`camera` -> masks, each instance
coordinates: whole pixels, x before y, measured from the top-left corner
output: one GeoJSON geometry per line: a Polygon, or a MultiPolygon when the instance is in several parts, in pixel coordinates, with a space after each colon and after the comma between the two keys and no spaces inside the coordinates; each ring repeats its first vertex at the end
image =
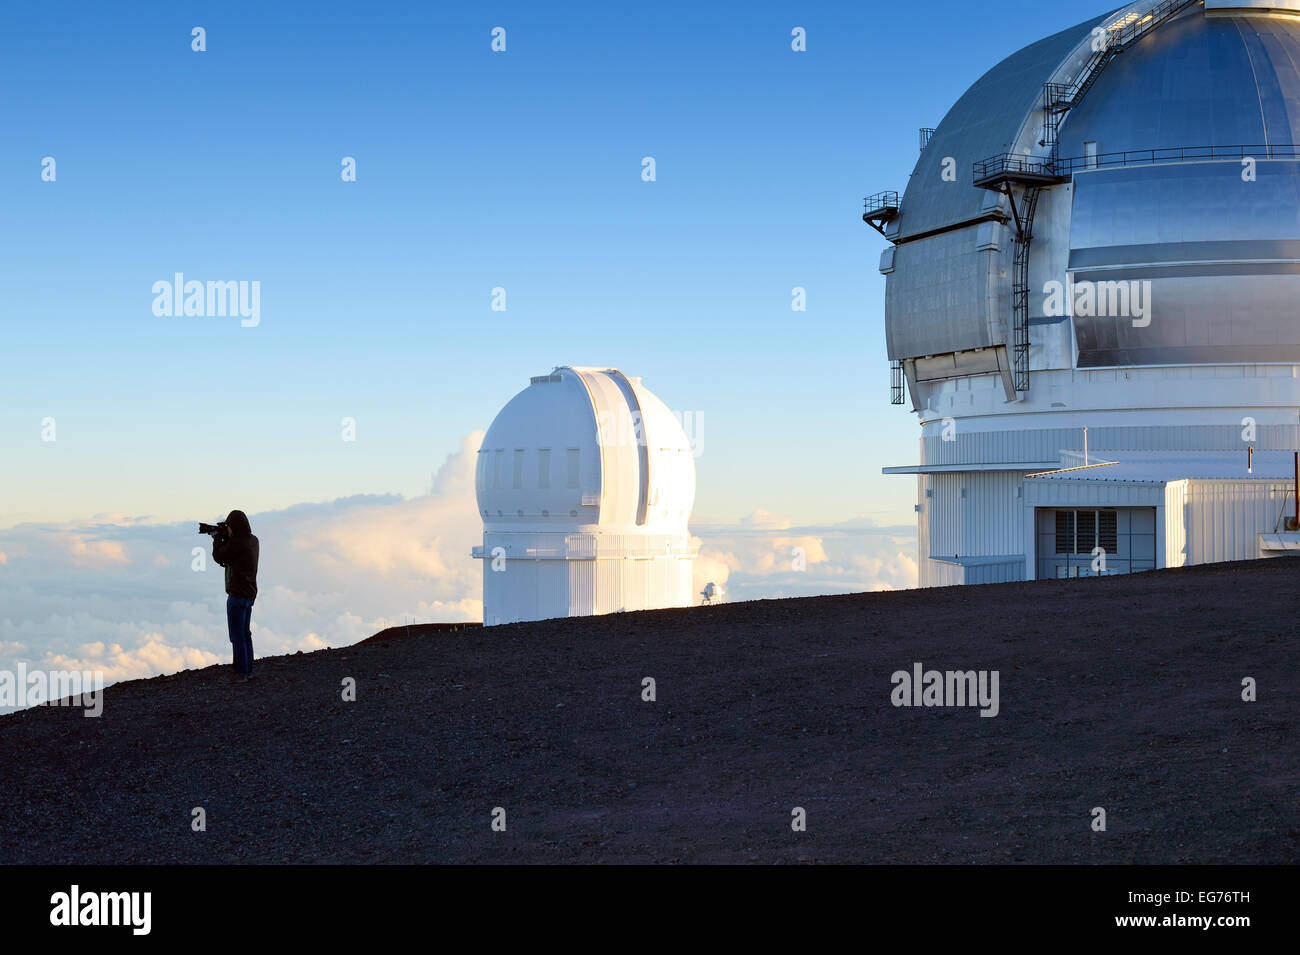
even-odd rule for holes
{"type": "Polygon", "coordinates": [[[230,535],[228,524],[223,520],[214,525],[203,523],[199,523],[199,533],[209,535],[216,539],[227,539],[230,535]]]}

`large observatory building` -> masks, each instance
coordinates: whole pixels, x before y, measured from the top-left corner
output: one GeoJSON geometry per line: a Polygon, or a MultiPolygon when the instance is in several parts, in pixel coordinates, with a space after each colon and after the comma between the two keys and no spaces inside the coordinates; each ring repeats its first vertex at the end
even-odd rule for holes
{"type": "Polygon", "coordinates": [[[535,378],[501,410],[486,433],[477,457],[476,496],[484,528],[483,544],[472,555],[483,560],[484,625],[624,611],[693,605],[693,564],[698,548],[687,531],[695,493],[694,449],[675,415],[637,379],[612,368],[563,366],[535,378]]]}
{"type": "Polygon", "coordinates": [[[894,403],[909,401],[921,424],[920,464],[887,468],[886,473],[916,475],[921,586],[1097,575],[1273,555],[1297,549],[1294,451],[1300,442],[1300,146],[1300,0],[1142,0],[1034,43],[992,68],[962,95],[935,130],[922,130],[922,150],[905,192],[870,196],[863,217],[889,241],[879,265],[886,278],[885,324],[894,403]]]}

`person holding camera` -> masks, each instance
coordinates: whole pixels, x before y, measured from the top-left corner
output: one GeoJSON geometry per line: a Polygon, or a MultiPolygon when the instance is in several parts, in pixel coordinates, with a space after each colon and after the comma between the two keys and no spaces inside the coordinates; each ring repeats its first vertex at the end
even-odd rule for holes
{"type": "Polygon", "coordinates": [[[227,618],[230,640],[232,644],[235,682],[245,682],[251,678],[254,658],[251,637],[251,613],[257,594],[256,580],[259,556],[259,540],[252,533],[248,518],[241,510],[230,511],[226,520],[212,528],[214,561],[225,569],[225,588],[227,595],[227,618]]]}

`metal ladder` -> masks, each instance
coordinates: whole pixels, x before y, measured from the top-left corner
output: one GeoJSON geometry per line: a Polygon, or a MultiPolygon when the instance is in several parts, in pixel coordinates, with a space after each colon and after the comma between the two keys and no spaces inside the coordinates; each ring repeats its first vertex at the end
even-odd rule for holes
{"type": "MultiPolygon", "coordinates": [[[[1029,254],[1032,241],[1032,227],[1038,200],[1042,186],[1030,185],[1025,187],[1020,207],[1017,211],[1013,199],[1012,206],[1016,216],[1017,233],[1013,258],[1012,312],[1013,370],[1014,387],[1017,392],[1027,392],[1029,388],[1029,303],[1030,295],[1029,272],[1029,254]]],[[[1008,195],[1012,187],[1008,186],[1008,195]]]]}

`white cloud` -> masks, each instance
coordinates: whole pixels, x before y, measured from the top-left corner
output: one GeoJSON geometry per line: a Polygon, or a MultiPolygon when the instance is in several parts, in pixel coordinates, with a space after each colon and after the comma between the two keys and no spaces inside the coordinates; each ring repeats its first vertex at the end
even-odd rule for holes
{"type": "Polygon", "coordinates": [[[78,655],[52,654],[46,660],[49,669],[101,672],[106,683],[127,679],[141,678],[185,669],[205,667],[223,661],[215,653],[192,647],[173,647],[166,644],[162,633],[145,634],[143,646],[128,650],[117,644],[106,647],[102,641],[81,646],[78,655]]]}
{"type": "Polygon", "coordinates": [[[47,542],[64,551],[75,567],[96,567],[111,564],[126,564],[130,562],[122,543],[114,540],[98,539],[82,533],[63,533],[53,535],[47,542]]]}
{"type": "Polygon", "coordinates": [[[694,529],[702,543],[696,576],[699,591],[707,580],[726,585],[727,599],[732,600],[913,588],[917,583],[916,559],[907,553],[915,550],[915,533],[911,528],[879,527],[863,516],[827,526],[795,526],[788,517],[758,509],[736,525],[701,525],[694,529]]]}
{"type": "Polygon", "coordinates": [[[762,509],[756,509],[741,520],[741,524],[747,527],[766,529],[788,529],[791,525],[791,521],[787,518],[762,509]]]}

